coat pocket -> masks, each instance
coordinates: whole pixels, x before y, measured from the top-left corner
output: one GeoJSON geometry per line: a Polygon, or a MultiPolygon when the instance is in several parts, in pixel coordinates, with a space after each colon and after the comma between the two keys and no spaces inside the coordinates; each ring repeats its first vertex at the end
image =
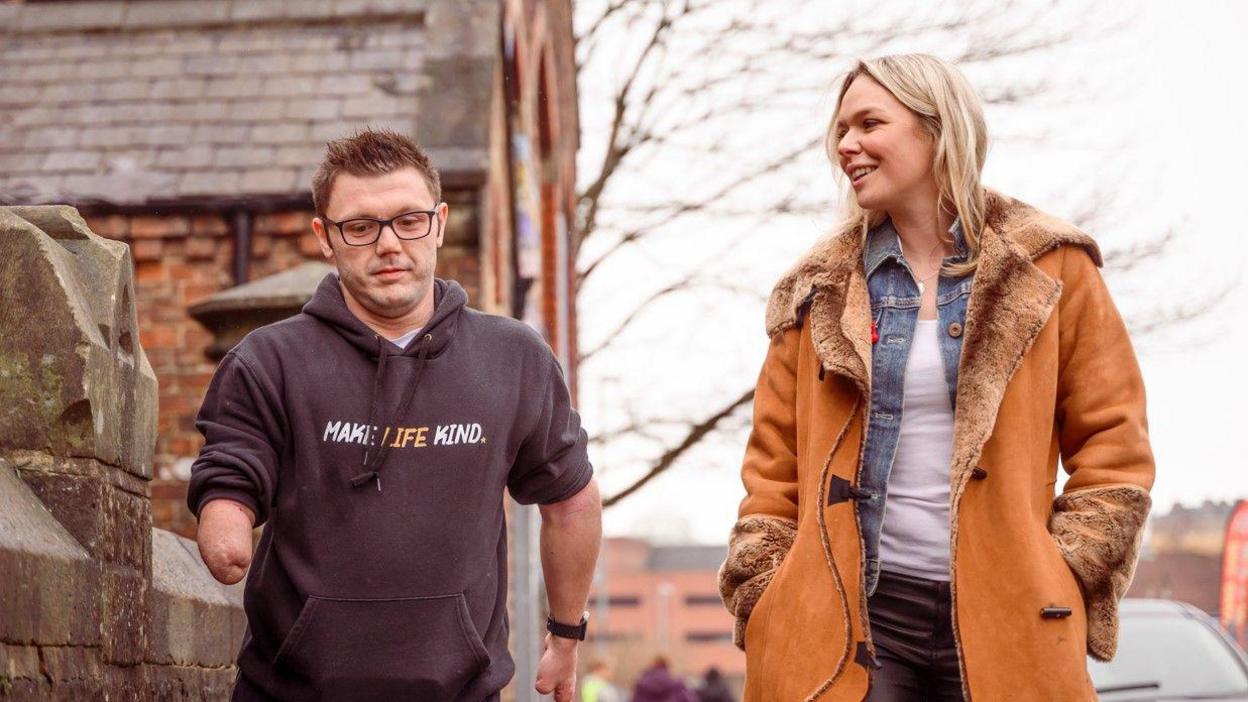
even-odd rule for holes
{"type": "Polygon", "coordinates": [[[326,699],[455,699],[467,683],[490,664],[488,653],[470,618],[463,593],[445,595],[386,599],[333,598],[310,595],[275,658],[274,664],[307,678],[326,699]]]}

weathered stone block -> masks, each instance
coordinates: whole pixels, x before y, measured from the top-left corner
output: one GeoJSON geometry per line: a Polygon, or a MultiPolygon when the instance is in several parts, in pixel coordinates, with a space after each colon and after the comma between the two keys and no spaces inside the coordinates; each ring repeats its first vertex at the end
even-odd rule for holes
{"type": "Polygon", "coordinates": [[[25,645],[0,644],[0,678],[6,677],[11,680],[26,678],[36,679],[42,677],[38,646],[25,645]]]}
{"type": "Polygon", "coordinates": [[[162,702],[205,702],[229,699],[238,673],[234,667],[216,668],[145,666],[149,670],[146,694],[143,699],[158,700],[162,702]]]}
{"type": "Polygon", "coordinates": [[[150,621],[148,630],[149,662],[187,666],[228,666],[234,661],[243,635],[245,620],[242,610],[242,585],[224,586],[213,579],[200,559],[195,543],[164,530],[154,529],[152,533],[153,554],[151,587],[148,592],[150,621]]]}
{"type": "Polygon", "coordinates": [[[0,640],[11,643],[33,642],[51,644],[98,645],[100,640],[98,571],[87,552],[48,511],[40,500],[4,460],[0,458],[0,640]]]}
{"type": "Polygon", "coordinates": [[[48,450],[57,455],[95,458],[146,478],[151,475],[156,409],[156,378],[137,340],[137,317],[134,303],[133,272],[125,245],[93,234],[75,210],[68,207],[0,207],[0,238],[8,254],[0,259],[0,327],[6,330],[0,341],[0,449],[48,450]]]}
{"type": "Polygon", "coordinates": [[[103,584],[101,601],[102,653],[104,660],[111,665],[133,666],[142,662],[146,652],[146,609],[148,582],[144,573],[128,568],[116,566],[104,566],[101,575],[103,584]]]}
{"type": "Polygon", "coordinates": [[[101,561],[129,567],[141,572],[148,572],[151,559],[151,542],[147,536],[151,523],[151,499],[145,495],[134,495],[110,483],[101,473],[108,472],[106,467],[85,474],[47,471],[22,472],[22,477],[53,515],[91,555],[101,561]]]}
{"type": "Polygon", "coordinates": [[[105,527],[106,497],[106,484],[96,475],[75,475],[38,470],[27,473],[22,477],[61,525],[95,558],[103,557],[111,536],[105,527]]]}
{"type": "Polygon", "coordinates": [[[55,699],[50,685],[45,679],[27,678],[11,680],[0,689],[8,699],[21,700],[28,702],[39,702],[55,699]]]}
{"type": "Polygon", "coordinates": [[[76,680],[93,680],[97,682],[101,674],[101,665],[99,648],[79,646],[45,646],[40,649],[44,670],[58,688],[62,682],[76,680]]]}

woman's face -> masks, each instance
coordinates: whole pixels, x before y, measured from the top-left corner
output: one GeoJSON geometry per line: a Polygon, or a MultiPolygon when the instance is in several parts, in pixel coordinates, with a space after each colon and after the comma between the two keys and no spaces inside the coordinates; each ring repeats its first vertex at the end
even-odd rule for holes
{"type": "Polygon", "coordinates": [[[858,204],[864,209],[891,212],[922,199],[934,201],[938,190],[933,174],[933,140],[923,126],[920,118],[869,76],[861,75],[854,79],[842,99],[835,125],[839,166],[850,179],[858,204]]]}

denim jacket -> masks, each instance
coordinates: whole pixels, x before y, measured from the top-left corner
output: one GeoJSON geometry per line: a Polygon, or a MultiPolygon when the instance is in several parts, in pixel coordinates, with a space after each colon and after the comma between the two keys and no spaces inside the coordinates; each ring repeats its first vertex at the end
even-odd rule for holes
{"type": "MultiPolygon", "coordinates": [[[[920,308],[919,290],[902,253],[897,233],[890,221],[886,220],[869,233],[863,256],[872,314],[879,340],[873,342],[870,411],[859,482],[859,486],[868,496],[858,501],[858,520],[864,544],[866,593],[874,594],[880,570],[879,549],[889,479],[899,438],[902,416],[904,374],[920,308]]],[[[953,279],[941,275],[938,283],[936,303],[941,355],[948,384],[951,407],[955,407],[959,360],[973,275],[953,279]]],[[[960,223],[955,221],[950,230],[955,242],[955,255],[944,259],[945,263],[965,260],[966,248],[960,223]]]]}

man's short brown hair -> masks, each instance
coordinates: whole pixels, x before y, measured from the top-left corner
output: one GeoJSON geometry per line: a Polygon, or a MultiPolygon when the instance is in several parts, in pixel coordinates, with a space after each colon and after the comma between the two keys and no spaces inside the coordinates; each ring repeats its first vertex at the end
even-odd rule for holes
{"type": "Polygon", "coordinates": [[[325,157],[315,173],[312,183],[314,206],[319,215],[325,214],[334,182],[338,174],[345,172],[357,176],[376,176],[385,175],[408,167],[416,169],[425,180],[436,203],[441,202],[441,188],[439,175],[426,152],[410,138],[392,130],[366,128],[349,137],[333,140],[328,143],[325,157]]]}

